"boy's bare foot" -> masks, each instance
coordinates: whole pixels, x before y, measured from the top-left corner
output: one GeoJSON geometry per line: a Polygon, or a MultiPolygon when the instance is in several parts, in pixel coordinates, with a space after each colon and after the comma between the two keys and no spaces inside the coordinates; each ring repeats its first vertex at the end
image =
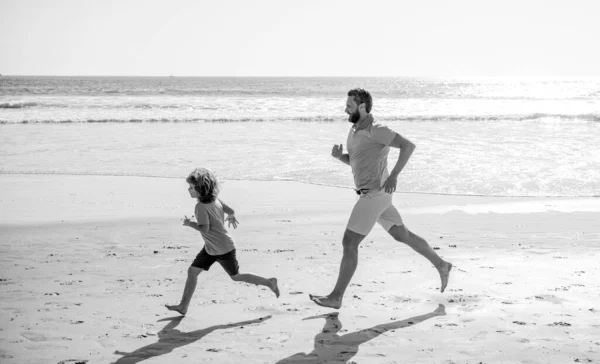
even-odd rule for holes
{"type": "Polygon", "coordinates": [[[452,268],[452,264],[448,262],[444,262],[440,268],[438,268],[438,271],[440,275],[441,281],[441,287],[440,289],[442,293],[443,293],[448,284],[449,279],[449,275],[452,268]]]}
{"type": "Polygon", "coordinates": [[[319,315],[317,315],[313,316],[302,319],[303,320],[308,320],[320,318],[333,319],[337,318],[339,316],[339,312],[336,311],[328,313],[319,315]]]}
{"type": "Polygon", "coordinates": [[[277,278],[271,278],[267,280],[269,281],[269,287],[275,294],[278,299],[280,295],[279,287],[278,289],[278,287],[277,278]]]}
{"type": "Polygon", "coordinates": [[[309,298],[318,305],[325,307],[329,307],[331,308],[338,309],[340,308],[342,304],[341,299],[337,299],[331,298],[328,296],[318,296],[310,294],[309,293],[309,298]]]}
{"type": "Polygon", "coordinates": [[[187,312],[187,308],[184,308],[181,304],[177,305],[166,305],[165,303],[165,306],[168,310],[175,311],[181,314],[182,315],[186,315],[187,312]]]}

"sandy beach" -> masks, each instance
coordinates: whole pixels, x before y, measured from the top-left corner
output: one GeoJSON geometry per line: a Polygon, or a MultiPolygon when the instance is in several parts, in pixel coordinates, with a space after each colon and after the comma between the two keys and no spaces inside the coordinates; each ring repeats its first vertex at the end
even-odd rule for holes
{"type": "Polygon", "coordinates": [[[429,263],[404,245],[394,241],[378,225],[361,245],[359,266],[340,310],[327,310],[308,300],[308,293],[325,294],[334,286],[341,257],[341,237],[356,196],[351,189],[287,182],[223,181],[221,198],[234,208],[240,224],[232,233],[236,241],[241,271],[278,278],[282,296],[278,299],[268,290],[231,281],[219,265],[202,274],[188,313],[184,318],[166,310],[163,305],[180,300],[187,268],[203,244],[199,234],[180,225],[183,215],[192,215],[195,201],[189,198],[184,179],[132,177],[0,174],[0,270],[0,363],[48,363],[457,363],[599,363],[600,353],[600,199],[512,198],[455,196],[395,193],[394,200],[409,229],[427,239],[443,258],[455,264],[446,293],[440,294],[438,274],[429,263]]]}

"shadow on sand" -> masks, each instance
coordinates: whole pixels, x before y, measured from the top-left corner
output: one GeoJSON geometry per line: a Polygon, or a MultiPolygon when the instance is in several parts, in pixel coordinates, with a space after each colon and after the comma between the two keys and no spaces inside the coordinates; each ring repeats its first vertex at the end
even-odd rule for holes
{"type": "Polygon", "coordinates": [[[237,327],[264,322],[273,316],[267,316],[252,320],[228,324],[214,326],[189,332],[182,332],[174,328],[180,323],[184,316],[176,316],[165,318],[158,321],[170,321],[158,334],[158,342],[142,347],[132,352],[128,353],[115,350],[115,354],[122,355],[114,364],[129,364],[138,363],[145,360],[172,352],[175,349],[195,342],[216,330],[237,327]]]}
{"type": "Polygon", "coordinates": [[[298,353],[281,360],[276,364],[305,364],[328,363],[346,363],[357,354],[360,345],[365,343],[388,331],[402,328],[414,325],[431,318],[445,315],[445,305],[439,304],[438,308],[430,313],[398,321],[378,325],[365,329],[340,336],[337,334],[342,327],[338,317],[338,312],[309,317],[304,319],[305,320],[320,318],[324,318],[326,322],[321,332],[315,336],[314,343],[314,349],[310,354],[298,353]]]}

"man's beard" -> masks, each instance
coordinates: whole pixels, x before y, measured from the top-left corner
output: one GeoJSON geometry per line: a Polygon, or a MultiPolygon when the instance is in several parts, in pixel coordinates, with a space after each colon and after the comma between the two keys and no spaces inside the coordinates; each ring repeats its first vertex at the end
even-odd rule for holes
{"type": "Polygon", "coordinates": [[[356,111],[349,115],[348,120],[350,122],[354,124],[355,124],[359,121],[360,117],[360,113],[357,109],[356,111]]]}

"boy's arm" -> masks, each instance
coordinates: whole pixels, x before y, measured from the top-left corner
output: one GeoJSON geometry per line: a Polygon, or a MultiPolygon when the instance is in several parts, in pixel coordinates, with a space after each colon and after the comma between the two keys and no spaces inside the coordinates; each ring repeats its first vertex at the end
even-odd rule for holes
{"type": "Polygon", "coordinates": [[[237,226],[238,222],[236,217],[235,216],[235,211],[229,206],[221,200],[219,199],[223,208],[223,211],[228,215],[226,219],[224,219],[228,222],[228,226],[232,226],[235,228],[233,229],[237,228],[237,226]]]}
{"type": "Polygon", "coordinates": [[[207,211],[202,208],[201,206],[197,205],[195,211],[196,222],[185,217],[183,224],[203,233],[207,233],[209,231],[210,223],[207,211]]]}
{"type": "Polygon", "coordinates": [[[198,223],[186,218],[183,224],[203,233],[207,233],[209,230],[209,225],[207,224],[198,224],[198,223]]]}
{"type": "Polygon", "coordinates": [[[227,214],[230,215],[234,215],[235,213],[235,211],[228,205],[221,200],[219,199],[223,207],[223,211],[227,214]]]}

